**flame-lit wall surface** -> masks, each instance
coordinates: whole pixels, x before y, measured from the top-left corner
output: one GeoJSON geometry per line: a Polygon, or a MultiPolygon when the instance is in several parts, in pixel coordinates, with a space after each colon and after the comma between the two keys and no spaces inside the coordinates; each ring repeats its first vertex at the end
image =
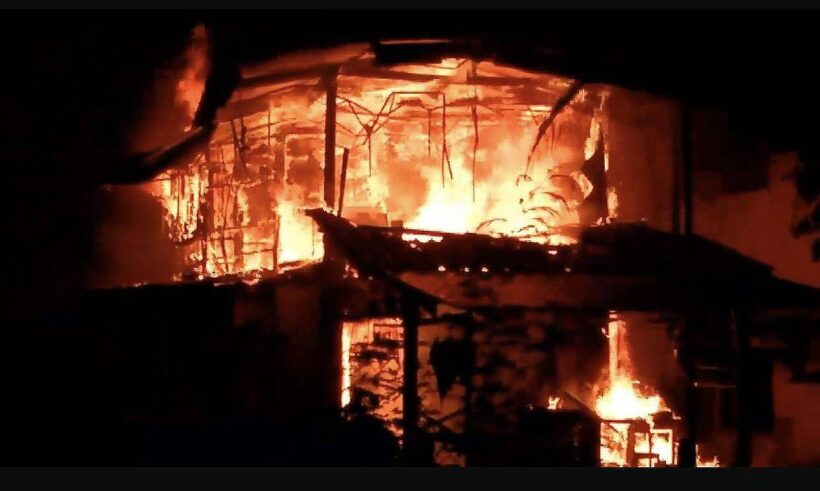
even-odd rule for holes
{"type": "Polygon", "coordinates": [[[697,233],[732,247],[742,253],[772,266],[777,276],[820,288],[820,263],[813,261],[811,243],[820,237],[820,233],[796,236],[791,232],[795,222],[806,213],[809,205],[798,196],[795,178],[800,158],[794,153],[774,155],[753,167],[761,177],[754,179],[751,189],[734,190],[730,187],[736,182],[744,179],[722,169],[705,169],[697,174],[696,187],[695,229],[697,233]]]}
{"type": "MultiPolygon", "coordinates": [[[[815,287],[820,286],[820,266],[812,256],[812,242],[820,238],[817,233],[795,236],[793,226],[811,207],[799,196],[796,179],[801,157],[793,152],[771,154],[756,148],[749,148],[735,141],[725,113],[705,112],[696,118],[695,173],[694,191],[695,197],[694,229],[696,233],[722,243],[771,266],[776,276],[815,287]]],[[[813,465],[820,461],[816,443],[820,430],[816,424],[816,401],[820,396],[820,389],[816,384],[804,383],[795,376],[787,357],[778,354],[781,348],[774,348],[773,367],[761,376],[772,392],[773,400],[771,428],[756,435],[753,442],[753,464],[762,466],[813,465]]],[[[796,326],[786,323],[772,328],[789,338],[788,332],[801,332],[799,336],[785,343],[802,345],[811,361],[817,363],[817,341],[806,334],[813,324],[805,321],[796,326]]],[[[722,446],[722,452],[731,454],[733,443],[730,436],[724,434],[722,446]]],[[[713,402],[720,398],[720,391],[715,391],[708,398],[713,402]]]]}
{"type": "MultiPolygon", "coordinates": [[[[816,287],[820,286],[820,264],[812,256],[812,242],[820,238],[817,232],[796,236],[793,231],[796,221],[807,214],[812,206],[798,194],[797,178],[802,158],[795,152],[770,152],[743,141],[727,114],[715,111],[702,111],[694,115],[694,231],[771,266],[775,275],[781,278],[816,287]]],[[[801,381],[790,367],[789,356],[783,356],[782,340],[775,349],[763,346],[761,351],[774,360],[768,371],[761,374],[759,383],[767,385],[773,396],[770,428],[755,435],[753,442],[753,464],[763,466],[816,465],[820,458],[816,442],[820,434],[815,415],[820,389],[816,384],[801,381]]],[[[817,339],[806,334],[816,327],[816,319],[794,325],[787,322],[772,327],[773,331],[785,337],[787,345],[801,345],[812,362],[817,365],[817,339]]],[[[724,428],[724,436],[713,441],[725,455],[733,452],[731,428],[724,428]]],[[[703,397],[713,404],[722,398],[725,405],[726,397],[722,390],[712,390],[703,397]]]]}

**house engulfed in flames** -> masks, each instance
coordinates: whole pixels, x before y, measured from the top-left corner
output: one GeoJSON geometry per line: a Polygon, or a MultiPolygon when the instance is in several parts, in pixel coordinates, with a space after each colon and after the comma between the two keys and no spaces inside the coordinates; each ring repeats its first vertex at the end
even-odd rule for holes
{"type": "MultiPolygon", "coordinates": [[[[517,68],[502,57],[477,55],[463,45],[433,40],[356,45],[289,55],[243,69],[241,83],[220,113],[209,146],[186,165],[169,170],[144,186],[164,207],[169,238],[185,253],[176,273],[176,280],[234,277],[252,283],[320,261],[328,251],[327,225],[304,210],[323,208],[357,230],[379,230],[396,235],[411,252],[433,254],[432,274],[452,275],[511,273],[504,264],[469,260],[476,253],[465,246],[446,257],[428,251],[462,239],[500,241],[516,250],[532,247],[561,264],[558,271],[571,274],[583,230],[624,220],[671,233],[680,219],[676,201],[677,113],[673,102],[620,89],[517,68]]],[[[528,419],[509,407],[540,407],[552,418],[568,411],[592,419],[593,455],[603,465],[661,466],[678,464],[678,441],[685,433],[682,416],[652,385],[639,381],[626,340],[631,327],[614,306],[594,305],[594,316],[573,315],[520,301],[525,311],[505,317],[470,308],[470,300],[443,302],[455,314],[435,315],[416,326],[418,389],[422,419],[449,433],[483,432],[499,411],[515,421],[528,419]],[[590,328],[604,357],[574,355],[568,368],[584,366],[588,376],[563,375],[564,382],[546,381],[545,366],[559,367],[564,355],[530,349],[570,334],[577,352],[590,328]],[[470,359],[481,375],[448,374],[441,356],[470,359]],[[459,319],[472,311],[469,329],[441,319],[459,319]],[[470,356],[458,355],[466,331],[472,347],[470,356]]],[[[406,338],[401,315],[395,310],[366,318],[350,318],[341,323],[341,404],[350,403],[353,388],[362,388],[381,396],[376,412],[398,436],[402,433],[406,338]]],[[[481,462],[489,454],[436,443],[439,463],[481,462]]],[[[347,280],[373,281],[372,273],[345,251],[347,280]]],[[[435,293],[407,267],[397,277],[414,288],[435,293]]],[[[618,284],[603,282],[594,288],[616,296],[618,284]]],[[[516,296],[539,295],[537,288],[515,287],[516,296]]],[[[699,465],[717,465],[712,455],[698,459],[699,465]]],[[[437,299],[457,298],[444,292],[437,299]]]]}
{"type": "Polygon", "coordinates": [[[288,57],[245,70],[243,81],[226,108],[221,111],[209,148],[186,167],[166,172],[150,185],[152,193],[164,202],[170,238],[185,248],[186,263],[178,271],[179,276],[202,277],[280,270],[323,257],[322,235],[301,210],[324,206],[342,208],[342,216],[355,222],[386,226],[398,222],[409,228],[460,233],[473,232],[513,236],[550,243],[573,241],[559,228],[580,223],[580,204],[594,191],[611,200],[610,216],[618,209],[615,187],[597,190],[580,168],[600,144],[605,153],[607,87],[593,86],[576,89],[573,80],[525,71],[487,61],[448,57],[434,63],[379,66],[370,47],[366,45],[288,57]],[[331,183],[343,183],[343,187],[326,191],[326,145],[333,145],[335,168],[331,183]],[[543,136],[537,137],[540,128],[562,96],[569,99],[543,136]],[[336,125],[331,140],[326,137],[327,124],[336,125]]]}

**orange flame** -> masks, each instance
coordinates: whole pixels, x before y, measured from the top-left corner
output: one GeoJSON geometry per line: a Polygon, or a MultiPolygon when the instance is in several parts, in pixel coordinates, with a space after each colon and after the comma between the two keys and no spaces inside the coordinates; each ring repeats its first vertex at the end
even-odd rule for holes
{"type": "MultiPolygon", "coordinates": [[[[591,193],[592,185],[580,171],[585,148],[605,136],[599,117],[575,111],[573,104],[565,108],[555,123],[572,130],[565,134],[590,136],[570,141],[560,138],[546,138],[533,154],[527,175],[521,175],[541,119],[550,112],[553,101],[571,84],[566,80],[463,59],[446,59],[435,65],[409,65],[390,68],[420,76],[444,76],[448,80],[412,81],[339,75],[336,120],[337,160],[345,147],[349,149],[343,215],[357,223],[366,214],[368,224],[402,223],[411,228],[455,233],[474,232],[551,244],[567,244],[576,240],[558,232],[561,226],[579,224],[578,206],[591,193]],[[474,85],[468,82],[475,75],[503,80],[513,75],[526,82],[545,103],[521,104],[509,87],[474,85]]],[[[323,87],[306,78],[267,88],[267,106],[249,114],[238,94],[223,111],[208,152],[185,168],[164,174],[152,191],[165,205],[171,238],[186,250],[187,267],[201,277],[281,269],[323,257],[322,235],[302,210],[323,205],[324,119],[327,103],[323,87]]],[[[189,53],[189,66],[179,84],[179,100],[188,103],[192,115],[201,94],[200,74],[206,67],[204,29],[196,31],[189,53]]],[[[430,237],[405,234],[406,240],[438,240],[430,237]]]]}
{"type": "MultiPolygon", "coordinates": [[[[639,454],[657,454],[657,460],[671,466],[676,463],[675,444],[671,430],[654,428],[653,415],[661,411],[667,410],[666,404],[659,395],[641,391],[635,386],[639,383],[633,379],[631,364],[626,344],[626,323],[613,313],[608,323],[607,335],[609,346],[608,378],[603,392],[595,399],[595,409],[599,416],[607,422],[602,424],[601,461],[604,465],[626,466],[630,464],[628,457],[629,451],[631,425],[630,421],[643,421],[650,428],[648,433],[636,433],[633,451],[639,454]]],[[[648,459],[638,459],[638,466],[653,466],[653,461],[648,459]]]]}

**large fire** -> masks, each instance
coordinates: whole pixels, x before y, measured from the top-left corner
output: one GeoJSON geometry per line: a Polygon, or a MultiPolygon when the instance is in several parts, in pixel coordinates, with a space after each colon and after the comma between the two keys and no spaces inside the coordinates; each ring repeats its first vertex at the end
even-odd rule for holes
{"type": "MultiPolygon", "coordinates": [[[[543,243],[567,243],[575,240],[559,231],[561,226],[579,224],[578,208],[593,186],[579,168],[605,135],[604,90],[580,90],[558,116],[540,144],[530,153],[542,121],[571,85],[570,80],[464,59],[445,59],[435,64],[394,66],[385,72],[341,68],[336,80],[336,179],[338,193],[344,193],[342,215],[354,222],[457,233],[470,232],[512,236],[543,243]],[[340,183],[342,150],[350,152],[344,187],[340,183]]],[[[187,278],[267,271],[278,271],[323,257],[323,239],[312,221],[303,214],[303,209],[328,206],[323,200],[324,132],[328,92],[323,77],[307,77],[260,87],[240,88],[218,116],[219,123],[208,150],[187,165],[167,172],[151,185],[150,192],[164,204],[171,239],[185,250],[187,278]]],[[[193,104],[191,68],[180,82],[180,98],[193,104]]],[[[366,63],[370,55],[364,54],[356,63],[366,63]]]]}
{"type": "MultiPolygon", "coordinates": [[[[355,223],[455,233],[471,232],[507,236],[548,244],[568,244],[577,240],[564,232],[582,223],[579,208],[595,188],[581,166],[602,148],[605,173],[610,168],[607,144],[606,88],[570,91],[574,81],[466,59],[444,59],[437,63],[393,66],[386,70],[372,65],[373,54],[365,49],[341,66],[330,86],[325,72],[296,75],[266,84],[242,85],[218,116],[218,125],[208,149],[186,165],[161,175],[147,188],[164,205],[169,238],[185,252],[185,265],[178,277],[198,278],[280,271],[320,259],[324,254],[322,236],[303,210],[318,207],[334,208],[355,223]],[[324,202],[325,117],[335,116],[336,203],[324,202]],[[540,144],[533,146],[541,126],[563,95],[575,94],[557,116],[540,144]]],[[[671,466],[677,462],[677,444],[673,428],[656,424],[656,415],[665,413],[676,419],[658,394],[634,380],[625,341],[626,324],[613,315],[608,324],[609,367],[593,407],[602,419],[601,463],[605,465],[671,466]]],[[[197,32],[189,54],[190,64],[178,86],[178,99],[188,104],[192,115],[202,89],[198,75],[204,70],[204,33],[197,32]]],[[[348,323],[343,331],[343,405],[350,402],[351,373],[350,354],[359,334],[372,331],[372,325],[348,323]]],[[[597,221],[616,218],[619,200],[614,187],[606,186],[604,212],[597,221]]],[[[441,240],[437,237],[407,233],[404,240],[441,240]]],[[[302,68],[299,60],[285,59],[282,68],[302,68]]],[[[556,396],[549,401],[550,410],[562,407],[564,402],[556,396]]],[[[248,80],[260,74],[252,70],[242,75],[248,80]]]]}
{"type": "MultiPolygon", "coordinates": [[[[601,390],[595,400],[594,409],[602,420],[600,455],[602,466],[628,466],[651,467],[662,465],[668,466],[677,464],[677,437],[674,424],[658,424],[657,416],[664,413],[671,417],[672,422],[681,419],[670,411],[662,397],[650,388],[644,386],[635,378],[626,341],[627,325],[616,313],[611,313],[606,334],[608,341],[608,366],[601,390]]],[[[697,467],[717,467],[720,463],[716,457],[709,461],[697,456],[697,467]]]]}
{"type": "Polygon", "coordinates": [[[637,463],[638,466],[673,465],[677,459],[673,430],[655,428],[654,415],[669,410],[660,396],[638,386],[639,382],[635,380],[626,343],[626,323],[613,313],[608,322],[607,334],[609,349],[607,376],[602,393],[595,399],[595,410],[604,422],[601,428],[601,462],[605,465],[625,466],[637,463]],[[636,431],[637,426],[642,427],[642,431],[636,431]]]}

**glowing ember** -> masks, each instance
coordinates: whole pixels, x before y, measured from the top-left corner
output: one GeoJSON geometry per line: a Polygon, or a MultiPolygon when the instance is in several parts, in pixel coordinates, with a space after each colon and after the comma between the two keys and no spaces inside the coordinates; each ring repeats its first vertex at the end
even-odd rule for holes
{"type": "Polygon", "coordinates": [[[402,235],[402,239],[409,242],[419,242],[424,243],[431,242],[440,242],[443,240],[443,236],[438,236],[423,234],[418,234],[404,233],[402,235]]]}
{"type": "Polygon", "coordinates": [[[549,396],[548,399],[547,409],[550,410],[556,410],[560,408],[561,406],[561,398],[556,396],[549,396]]]}

